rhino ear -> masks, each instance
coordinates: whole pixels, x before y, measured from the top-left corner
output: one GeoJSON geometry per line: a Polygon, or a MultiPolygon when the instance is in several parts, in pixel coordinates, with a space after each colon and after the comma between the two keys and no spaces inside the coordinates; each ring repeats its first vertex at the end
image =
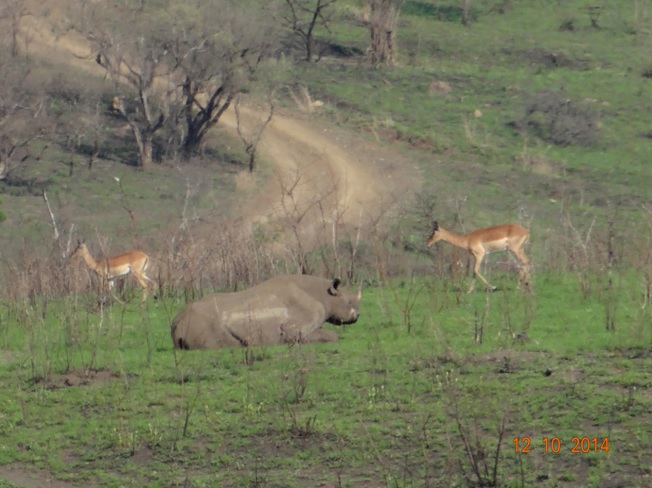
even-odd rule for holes
{"type": "Polygon", "coordinates": [[[341,282],[340,279],[335,278],[337,279],[334,279],[331,285],[328,290],[328,293],[333,296],[337,296],[339,293],[338,289],[341,282]]]}

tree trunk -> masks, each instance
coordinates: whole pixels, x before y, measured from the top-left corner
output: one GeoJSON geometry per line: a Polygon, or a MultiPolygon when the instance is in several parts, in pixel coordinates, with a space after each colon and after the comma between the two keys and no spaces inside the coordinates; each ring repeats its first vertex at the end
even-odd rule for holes
{"type": "Polygon", "coordinates": [[[137,126],[132,125],[137,144],[139,156],[138,166],[142,167],[144,169],[148,169],[152,167],[153,161],[153,134],[148,133],[142,134],[137,126]]]}
{"type": "Polygon", "coordinates": [[[184,158],[188,158],[199,150],[203,142],[205,136],[209,129],[216,125],[223,114],[230,106],[236,95],[235,91],[229,88],[228,83],[225,82],[219,86],[210,94],[205,102],[200,102],[197,97],[199,92],[196,84],[187,76],[182,88],[183,90],[184,101],[183,112],[186,123],[186,133],[182,145],[182,150],[184,158]]]}
{"type": "Polygon", "coordinates": [[[402,0],[369,0],[369,24],[371,40],[370,49],[370,60],[373,67],[382,64],[391,65],[395,63],[396,58],[395,47],[396,26],[399,14],[400,7],[403,2],[402,0]]]}
{"type": "Polygon", "coordinates": [[[153,163],[152,153],[153,153],[152,141],[150,140],[143,145],[139,150],[140,166],[144,169],[148,169],[152,167],[153,163]]]}
{"type": "Polygon", "coordinates": [[[183,158],[187,160],[195,154],[199,150],[202,140],[197,131],[192,130],[192,126],[187,126],[187,132],[182,144],[182,150],[183,158]]]}
{"type": "Polygon", "coordinates": [[[467,26],[469,22],[469,17],[471,6],[471,0],[462,0],[462,25],[467,26]]]}

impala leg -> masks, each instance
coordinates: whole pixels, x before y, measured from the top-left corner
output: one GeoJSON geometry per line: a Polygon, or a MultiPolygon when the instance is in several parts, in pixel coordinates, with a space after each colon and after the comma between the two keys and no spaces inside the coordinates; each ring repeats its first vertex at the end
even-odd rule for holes
{"type": "Polygon", "coordinates": [[[114,299],[118,302],[123,305],[125,305],[125,302],[118,297],[115,292],[115,279],[107,279],[108,283],[109,289],[114,299]]]}
{"type": "MultiPolygon", "coordinates": [[[[147,286],[151,286],[154,291],[156,290],[157,282],[146,274],[147,270],[149,269],[150,261],[148,260],[143,267],[139,274],[141,280],[141,284],[145,289],[145,294],[147,294],[147,286]]],[[[156,292],[153,298],[157,299],[156,292]]]]}
{"type": "Polygon", "coordinates": [[[512,253],[518,260],[520,264],[519,269],[519,277],[520,283],[524,285],[525,287],[529,287],[530,275],[529,276],[530,265],[529,260],[521,248],[515,249],[510,249],[512,253]]]}
{"type": "Polygon", "coordinates": [[[143,274],[139,274],[135,273],[132,272],[139,283],[140,285],[143,289],[142,303],[143,303],[147,300],[149,284],[147,280],[152,281],[152,280],[147,277],[143,274]]]}
{"type": "MultiPolygon", "coordinates": [[[[151,286],[153,290],[156,290],[156,285],[157,285],[156,281],[151,278],[144,273],[146,272],[142,272],[136,276],[144,291],[143,303],[146,300],[148,292],[148,288],[151,286]]],[[[154,298],[157,298],[155,292],[154,298]]]]}
{"type": "Polygon", "coordinates": [[[471,281],[470,287],[469,288],[467,292],[467,293],[471,293],[474,289],[475,285],[475,276],[474,276],[471,281]]]}
{"type": "Polygon", "coordinates": [[[477,276],[482,280],[491,291],[496,291],[497,289],[496,287],[492,285],[478,272],[477,271],[477,276]]]}
{"type": "Polygon", "coordinates": [[[157,299],[157,295],[156,291],[157,287],[157,282],[153,279],[148,276],[143,272],[142,274],[143,278],[147,281],[147,286],[151,286],[152,290],[154,290],[154,299],[157,299]]]}
{"type": "Polygon", "coordinates": [[[476,276],[480,278],[486,285],[488,287],[494,292],[497,288],[490,284],[482,275],[479,271],[480,266],[484,257],[485,252],[478,252],[474,253],[475,263],[474,261],[473,275],[473,279],[471,287],[469,290],[470,293],[473,290],[476,276]]]}
{"type": "Polygon", "coordinates": [[[524,265],[520,267],[519,272],[519,279],[522,284],[527,287],[529,287],[530,278],[529,267],[530,266],[524,265]]]}

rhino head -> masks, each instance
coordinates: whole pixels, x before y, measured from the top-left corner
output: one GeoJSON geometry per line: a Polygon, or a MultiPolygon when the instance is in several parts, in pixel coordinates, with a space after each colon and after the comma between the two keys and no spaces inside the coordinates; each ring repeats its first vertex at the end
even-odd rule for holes
{"type": "Polygon", "coordinates": [[[361,296],[361,288],[358,289],[357,293],[350,293],[340,287],[341,280],[334,278],[328,290],[327,307],[326,306],[327,314],[326,322],[336,325],[343,325],[355,323],[358,319],[361,296]]]}

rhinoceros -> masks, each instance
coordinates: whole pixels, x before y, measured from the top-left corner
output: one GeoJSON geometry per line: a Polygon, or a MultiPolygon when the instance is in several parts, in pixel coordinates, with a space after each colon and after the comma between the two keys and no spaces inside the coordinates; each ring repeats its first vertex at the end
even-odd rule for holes
{"type": "Polygon", "coordinates": [[[300,342],[333,342],[339,340],[336,333],[321,328],[325,322],[338,325],[355,323],[358,319],[361,290],[356,293],[350,293],[341,288],[339,279],[331,280],[308,275],[281,275],[241,292],[212,294],[190,304],[176,315],[171,325],[171,334],[175,349],[210,349],[237,346],[249,346],[257,344],[276,344],[300,342]]]}

